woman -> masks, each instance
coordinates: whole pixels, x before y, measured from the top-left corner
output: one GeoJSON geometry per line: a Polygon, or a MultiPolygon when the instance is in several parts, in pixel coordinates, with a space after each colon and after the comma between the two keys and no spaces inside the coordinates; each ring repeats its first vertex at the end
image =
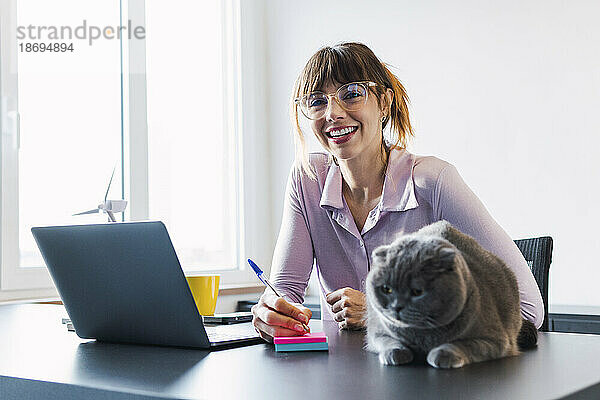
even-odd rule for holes
{"type": "Polygon", "coordinates": [[[438,220],[445,219],[462,231],[472,236],[485,248],[502,258],[516,275],[520,291],[522,316],[540,327],[544,317],[543,301],[533,275],[516,245],[490,215],[481,202],[467,186],[452,165],[434,157],[415,156],[405,150],[407,142],[412,133],[408,112],[408,98],[401,83],[366,45],[358,43],[345,43],[330,47],[324,47],[311,57],[297,81],[294,89],[291,113],[296,129],[296,164],[289,175],[282,223],[273,259],[271,280],[286,300],[278,298],[267,289],[253,310],[253,324],[263,338],[270,341],[273,336],[287,336],[304,334],[301,322],[308,322],[312,312],[301,305],[314,261],[319,278],[323,319],[337,321],[341,329],[359,329],[364,326],[365,300],[365,281],[370,265],[370,253],[379,245],[391,243],[397,236],[415,231],[438,220]],[[298,122],[298,108],[309,121],[311,129],[326,152],[306,155],[303,133],[298,122]],[[384,135],[384,130],[389,125],[389,135],[384,135]]]}

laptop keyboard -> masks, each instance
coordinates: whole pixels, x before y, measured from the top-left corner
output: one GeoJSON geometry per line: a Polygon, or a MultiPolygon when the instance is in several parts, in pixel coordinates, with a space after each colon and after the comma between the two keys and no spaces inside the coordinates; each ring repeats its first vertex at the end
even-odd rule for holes
{"type": "MultiPolygon", "coordinates": [[[[248,323],[242,323],[244,324],[226,325],[204,325],[204,327],[210,342],[215,343],[244,340],[250,338],[256,338],[260,336],[258,334],[254,329],[252,324],[248,323]]],[[[62,323],[67,325],[68,331],[75,331],[70,319],[63,318],[62,323]]]]}
{"type": "Polygon", "coordinates": [[[230,325],[225,325],[209,326],[205,325],[205,329],[210,342],[221,342],[241,340],[249,338],[254,338],[259,336],[250,323],[244,323],[246,324],[230,325]]]}

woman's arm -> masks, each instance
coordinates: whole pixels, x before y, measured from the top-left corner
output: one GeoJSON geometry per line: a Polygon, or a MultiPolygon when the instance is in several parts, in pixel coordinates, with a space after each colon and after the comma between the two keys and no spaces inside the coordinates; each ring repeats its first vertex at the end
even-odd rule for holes
{"type": "Polygon", "coordinates": [[[538,328],[542,325],[544,318],[544,310],[543,301],[537,284],[533,275],[522,254],[513,241],[493,218],[479,199],[465,183],[454,166],[448,164],[439,174],[433,194],[432,205],[437,218],[447,220],[458,229],[474,238],[487,250],[493,253],[506,262],[516,276],[520,293],[521,309],[522,316],[535,324],[538,328]]]}
{"type": "Polygon", "coordinates": [[[312,269],[314,255],[306,218],[303,210],[300,184],[296,170],[292,169],[288,179],[282,222],[274,254],[270,280],[284,298],[279,298],[268,289],[264,293],[257,304],[252,309],[254,326],[264,340],[271,341],[274,336],[284,336],[301,335],[305,333],[304,329],[299,322],[306,324],[313,314],[309,309],[301,305],[312,269]]]}
{"type": "Polygon", "coordinates": [[[289,175],[286,190],[282,221],[274,252],[271,273],[271,281],[284,297],[294,302],[303,303],[305,292],[312,269],[314,257],[314,253],[303,201],[301,184],[298,169],[293,167],[289,175]]]}

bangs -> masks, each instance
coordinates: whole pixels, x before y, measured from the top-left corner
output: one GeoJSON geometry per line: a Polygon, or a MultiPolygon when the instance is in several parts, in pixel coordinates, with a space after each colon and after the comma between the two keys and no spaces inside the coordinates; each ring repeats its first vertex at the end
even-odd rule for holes
{"type": "Polygon", "coordinates": [[[324,47],[311,57],[302,74],[298,95],[299,97],[305,94],[315,91],[323,91],[328,83],[343,84],[350,82],[372,80],[368,71],[366,60],[363,60],[364,55],[349,51],[340,45],[335,47],[324,47]]]}

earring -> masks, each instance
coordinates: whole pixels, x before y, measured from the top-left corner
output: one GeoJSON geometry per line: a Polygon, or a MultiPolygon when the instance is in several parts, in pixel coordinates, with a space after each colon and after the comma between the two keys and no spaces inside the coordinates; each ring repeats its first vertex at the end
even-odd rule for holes
{"type": "Polygon", "coordinates": [[[384,122],[385,118],[386,118],[385,115],[381,117],[381,122],[384,122]]]}

